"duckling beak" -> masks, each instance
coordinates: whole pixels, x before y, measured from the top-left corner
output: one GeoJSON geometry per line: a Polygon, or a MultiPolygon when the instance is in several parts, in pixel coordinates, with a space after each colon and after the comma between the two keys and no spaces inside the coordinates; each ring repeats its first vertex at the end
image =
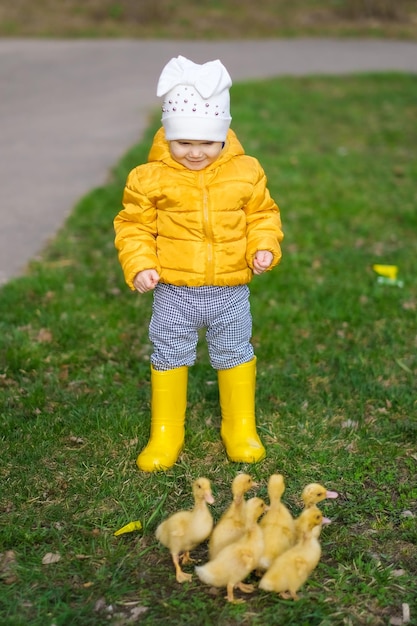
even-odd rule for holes
{"type": "Polygon", "coordinates": [[[326,498],[333,499],[337,498],[339,494],[337,493],[339,492],[331,491],[326,491],[326,498]]]}
{"type": "Polygon", "coordinates": [[[327,518],[328,517],[323,517],[322,520],[322,525],[326,525],[332,523],[331,519],[327,518]]]}
{"type": "Polygon", "coordinates": [[[205,501],[209,504],[213,504],[214,502],[214,498],[211,492],[207,492],[204,497],[205,501]]]}

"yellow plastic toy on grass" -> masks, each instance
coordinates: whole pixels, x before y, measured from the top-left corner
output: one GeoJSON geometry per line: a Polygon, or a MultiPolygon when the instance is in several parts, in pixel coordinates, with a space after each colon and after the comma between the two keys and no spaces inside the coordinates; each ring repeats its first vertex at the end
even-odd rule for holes
{"type": "Polygon", "coordinates": [[[378,274],[387,278],[394,280],[397,278],[398,270],[398,266],[394,265],[386,265],[376,264],[374,265],[373,266],[373,270],[378,274]]]}
{"type": "Polygon", "coordinates": [[[374,264],[372,267],[374,271],[378,274],[377,282],[380,284],[390,285],[394,285],[402,288],[405,283],[397,278],[398,272],[398,266],[394,265],[374,264]]]}
{"type": "Polygon", "coordinates": [[[138,531],[142,529],[142,525],[140,521],[138,519],[137,521],[133,521],[124,526],[118,530],[114,532],[114,536],[118,536],[127,533],[135,531],[138,531]]]}

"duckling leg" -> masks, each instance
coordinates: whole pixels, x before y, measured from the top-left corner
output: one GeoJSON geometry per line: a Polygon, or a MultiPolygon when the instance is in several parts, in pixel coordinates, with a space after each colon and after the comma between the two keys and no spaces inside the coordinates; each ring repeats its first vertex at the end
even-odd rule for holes
{"type": "Polygon", "coordinates": [[[218,370],[218,381],[222,419],[221,430],[221,436],[229,459],[234,462],[254,463],[262,460],[267,455],[256,431],[255,404],[256,364],[256,356],[251,361],[226,370],[218,370]]]}
{"type": "Polygon", "coordinates": [[[227,586],[227,594],[226,599],[229,601],[227,602],[236,603],[236,599],[234,597],[234,584],[232,583],[228,583],[227,586]]]}
{"type": "Polygon", "coordinates": [[[284,599],[292,599],[295,601],[299,599],[298,596],[295,591],[289,590],[290,591],[281,592],[279,595],[284,599]]]}
{"type": "Polygon", "coordinates": [[[152,387],[151,410],[151,432],[149,441],[147,445],[138,457],[136,462],[139,469],[149,472],[169,469],[175,464],[183,446],[184,440],[184,426],[187,397],[188,368],[185,366],[166,371],[157,371],[151,365],[151,383],[152,387]]]}
{"type": "Polygon", "coordinates": [[[181,563],[182,565],[196,562],[196,560],[191,557],[189,551],[185,551],[187,552],[184,552],[181,558],[181,563]]]}
{"type": "Polygon", "coordinates": [[[178,583],[182,583],[191,581],[192,579],[192,575],[184,572],[182,570],[179,562],[180,558],[178,554],[172,554],[172,559],[175,567],[176,573],[176,579],[178,583]]]}
{"type": "Polygon", "coordinates": [[[240,582],[235,585],[235,586],[245,593],[250,593],[254,592],[255,588],[256,587],[252,584],[248,584],[241,582],[240,582]]]}

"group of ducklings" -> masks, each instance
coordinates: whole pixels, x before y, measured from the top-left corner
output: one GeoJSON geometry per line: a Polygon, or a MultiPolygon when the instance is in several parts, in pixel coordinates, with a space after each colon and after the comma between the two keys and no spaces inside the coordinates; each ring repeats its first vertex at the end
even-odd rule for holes
{"type": "Polygon", "coordinates": [[[235,588],[247,594],[254,591],[254,585],[243,582],[253,571],[260,576],[259,588],[268,591],[274,591],[284,598],[297,599],[297,592],[318,564],[321,556],[321,548],[319,540],[322,525],[330,522],[316,505],[326,498],[335,498],[339,495],[317,483],[311,483],[304,488],[301,496],[305,508],[295,520],[281,499],[285,489],[285,481],[282,474],[271,474],[268,483],[269,506],[259,497],[245,499],[245,494],[257,485],[249,475],[237,474],[232,483],[232,501],[215,525],[207,504],[214,503],[210,481],[202,476],[193,482],[194,509],[186,511],[178,511],[161,523],[156,530],[156,538],[169,549],[176,570],[176,580],[180,583],[191,580],[192,575],[184,572],[181,566],[193,562],[189,552],[208,539],[208,562],[194,569],[201,581],[209,585],[228,589],[226,599],[230,602],[239,602],[234,595],[235,588]]]}

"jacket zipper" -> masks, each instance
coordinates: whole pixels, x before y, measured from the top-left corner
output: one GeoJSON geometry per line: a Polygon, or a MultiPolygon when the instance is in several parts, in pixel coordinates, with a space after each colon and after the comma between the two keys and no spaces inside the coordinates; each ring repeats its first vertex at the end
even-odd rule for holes
{"type": "Polygon", "coordinates": [[[206,264],[205,281],[206,285],[212,285],[214,280],[213,271],[213,248],[212,235],[211,218],[209,208],[207,189],[205,183],[205,178],[203,172],[200,175],[200,180],[202,191],[203,217],[204,233],[206,240],[206,264]]]}

